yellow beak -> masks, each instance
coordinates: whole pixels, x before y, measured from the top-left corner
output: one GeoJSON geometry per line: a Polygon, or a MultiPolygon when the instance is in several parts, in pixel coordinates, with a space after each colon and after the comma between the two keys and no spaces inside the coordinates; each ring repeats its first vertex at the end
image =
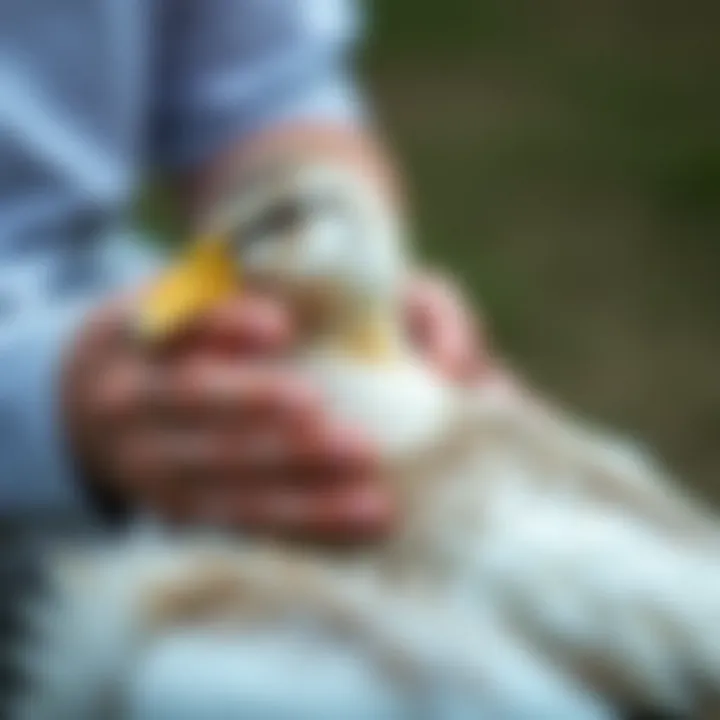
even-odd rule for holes
{"type": "Polygon", "coordinates": [[[238,292],[240,285],[240,276],[236,262],[230,255],[228,242],[223,238],[203,237],[192,243],[186,255],[153,283],[141,299],[138,318],[138,331],[142,339],[152,342],[158,342],[172,336],[188,324],[220,303],[238,292]]]}

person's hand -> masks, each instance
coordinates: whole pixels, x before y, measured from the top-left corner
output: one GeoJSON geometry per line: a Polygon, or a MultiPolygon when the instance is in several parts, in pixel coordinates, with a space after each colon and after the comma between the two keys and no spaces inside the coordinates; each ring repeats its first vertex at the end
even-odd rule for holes
{"type": "Polygon", "coordinates": [[[329,540],[371,539],[386,530],[393,511],[390,496],[378,483],[374,451],[357,432],[331,423],[323,413],[318,396],[298,378],[273,369],[271,359],[286,350],[292,338],[288,320],[280,308],[262,300],[243,297],[205,318],[202,327],[160,357],[152,357],[128,337],[125,307],[117,305],[104,308],[92,318],[76,342],[66,367],[65,402],[73,448],[86,477],[133,507],[145,507],[160,516],[179,521],[221,523],[259,531],[329,540]]]}
{"type": "MultiPolygon", "coordinates": [[[[127,335],[127,307],[120,302],[102,309],[92,317],[72,349],[66,369],[65,402],[71,441],[85,477],[131,506],[148,508],[166,518],[238,525],[245,529],[338,541],[371,538],[388,530],[393,513],[391,490],[380,485],[374,449],[353,429],[339,427],[323,414],[320,398],[297,377],[272,369],[272,360],[292,346],[292,327],[282,308],[264,299],[243,297],[209,315],[198,329],[161,356],[152,356],[127,335]]],[[[489,367],[472,314],[451,284],[426,275],[410,285],[406,305],[408,326],[420,349],[438,370],[459,381],[474,381],[489,367]]]]}
{"type": "Polygon", "coordinates": [[[405,306],[408,329],[418,349],[425,357],[427,361],[446,377],[459,382],[474,383],[495,376],[499,371],[496,361],[491,357],[482,323],[471,309],[458,286],[451,280],[442,276],[430,273],[414,277],[408,285],[405,306]]]}

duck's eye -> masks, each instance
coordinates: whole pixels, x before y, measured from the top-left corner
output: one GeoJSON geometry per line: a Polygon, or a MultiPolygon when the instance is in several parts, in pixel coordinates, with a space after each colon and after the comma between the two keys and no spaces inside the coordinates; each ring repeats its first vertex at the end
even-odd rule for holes
{"type": "Polygon", "coordinates": [[[276,204],[262,213],[245,227],[242,233],[242,244],[252,243],[263,239],[287,235],[297,230],[306,219],[307,213],[300,201],[296,199],[287,199],[276,204]]]}

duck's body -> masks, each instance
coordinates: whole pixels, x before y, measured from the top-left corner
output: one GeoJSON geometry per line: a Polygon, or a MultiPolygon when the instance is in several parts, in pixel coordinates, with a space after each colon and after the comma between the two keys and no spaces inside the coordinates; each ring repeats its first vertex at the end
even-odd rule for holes
{"type": "MultiPolygon", "coordinates": [[[[94,720],[101,717],[93,703],[110,689],[122,693],[131,662],[143,663],[165,639],[195,627],[205,639],[258,626],[312,628],[313,637],[339,637],[363,653],[432,718],[428,695],[443,690],[468,699],[462,718],[509,720],[609,718],[624,704],[687,712],[705,692],[720,689],[720,563],[714,523],[674,490],[650,463],[625,446],[519,394],[492,385],[470,390],[451,385],[427,368],[403,339],[390,311],[389,333],[370,323],[341,342],[332,334],[318,334],[295,359],[296,367],[317,379],[334,413],[359,424],[381,444],[386,480],[400,497],[400,528],[386,543],[360,554],[342,556],[232,538],[174,541],[153,533],[114,549],[93,553],[61,572],[59,599],[43,616],[52,628],[35,654],[63,671],[52,680],[35,673],[33,713],[22,720],[94,720]],[[71,622],[85,613],[113,634],[94,633],[92,624],[71,622]]],[[[190,659],[177,671],[180,684],[189,684],[196,669],[190,659]]],[[[366,266],[357,287],[372,288],[366,266]]],[[[209,720],[218,695],[205,700],[209,720]]],[[[242,655],[242,635],[235,650],[242,655]]]]}
{"type": "MultiPolygon", "coordinates": [[[[512,394],[477,391],[449,403],[445,437],[437,434],[412,463],[395,465],[388,473],[403,501],[402,523],[396,535],[383,546],[358,556],[339,557],[290,547],[226,538],[179,541],[151,533],[121,547],[92,554],[64,576],[64,605],[56,606],[45,619],[64,631],[39,652],[46,663],[56,653],[66,681],[74,672],[85,699],[115,684],[129,666],[152,659],[155,647],[193,627],[208,639],[220,628],[228,655],[227,632],[238,632],[237,651],[243,657],[243,630],[311,622],[316,637],[338,637],[386,672],[389,667],[407,683],[408,699],[428,702],[423,692],[441,692],[443,681],[479,713],[458,716],[520,720],[542,717],[573,719],[614,717],[613,707],[647,707],[687,713],[699,697],[720,687],[720,652],[715,621],[720,615],[720,569],[711,522],[656,484],[648,467],[607,439],[583,433],[512,394]],[[90,616],[115,635],[95,634],[90,616]],[[81,622],[68,622],[79,611],[81,622]],[[596,692],[609,704],[601,707],[596,692]]],[[[34,700],[52,710],[31,715],[34,720],[93,720],[100,715],[83,714],[65,686],[38,686],[34,700]],[[59,711],[71,699],[67,715],[59,711]]],[[[188,662],[186,683],[194,671],[188,662]]]]}

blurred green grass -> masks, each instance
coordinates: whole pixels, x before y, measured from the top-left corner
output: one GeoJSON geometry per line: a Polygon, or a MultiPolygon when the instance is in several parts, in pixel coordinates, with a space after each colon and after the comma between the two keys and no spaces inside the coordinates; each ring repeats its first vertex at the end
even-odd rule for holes
{"type": "MultiPolygon", "coordinates": [[[[718,91],[720,5],[709,0],[680,3],[663,0],[549,0],[543,3],[515,0],[376,0],[362,66],[379,114],[405,166],[413,197],[419,241],[427,259],[453,269],[490,320],[500,348],[539,384],[574,405],[647,438],[709,495],[720,500],[720,385],[717,372],[720,349],[720,98],[718,91]]],[[[161,187],[143,197],[142,222],[162,234],[179,230],[161,187]]]]}

